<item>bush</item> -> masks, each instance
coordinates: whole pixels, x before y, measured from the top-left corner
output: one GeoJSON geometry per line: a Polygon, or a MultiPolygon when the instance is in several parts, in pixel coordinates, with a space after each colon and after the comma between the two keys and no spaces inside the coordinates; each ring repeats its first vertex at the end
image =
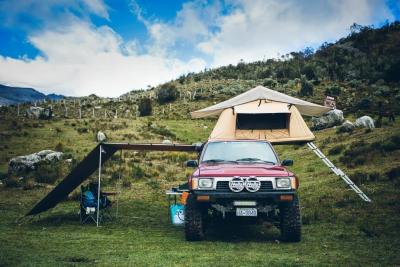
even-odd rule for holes
{"type": "Polygon", "coordinates": [[[43,163],[39,165],[38,164],[37,170],[34,172],[33,177],[34,175],[36,181],[40,183],[42,183],[53,184],[57,179],[62,177],[62,162],[58,162],[53,164],[43,163]]]}
{"type": "Polygon", "coordinates": [[[131,181],[129,180],[130,179],[124,178],[122,180],[122,186],[125,188],[130,188],[131,186],[131,181]]]}
{"type": "Polygon", "coordinates": [[[171,84],[165,84],[161,86],[157,93],[157,101],[161,104],[167,103],[176,100],[178,95],[178,91],[175,85],[171,84]]]}
{"type": "Polygon", "coordinates": [[[78,133],[82,134],[83,133],[88,133],[88,131],[89,133],[88,128],[84,127],[81,127],[76,129],[78,133]]]}
{"type": "Polygon", "coordinates": [[[341,90],[340,86],[336,85],[334,85],[331,87],[326,89],[325,91],[325,95],[328,96],[339,96],[341,92],[341,90]]]}
{"type": "Polygon", "coordinates": [[[336,146],[330,149],[328,152],[329,155],[336,155],[341,153],[345,147],[344,145],[339,145],[337,146],[336,146]]]}
{"type": "Polygon", "coordinates": [[[369,181],[376,181],[381,180],[381,174],[377,172],[369,172],[357,171],[351,174],[350,173],[350,177],[353,182],[357,184],[363,183],[369,181]]]}
{"type": "Polygon", "coordinates": [[[64,146],[62,142],[59,142],[55,147],[55,151],[62,152],[64,151],[64,146]]]}
{"type": "Polygon", "coordinates": [[[400,167],[395,167],[391,169],[391,170],[386,173],[387,177],[391,180],[398,180],[396,179],[400,177],[400,167]]]}
{"type": "Polygon", "coordinates": [[[145,176],[145,172],[140,166],[134,165],[132,167],[132,176],[135,178],[143,178],[145,176]]]}
{"type": "Polygon", "coordinates": [[[309,96],[313,95],[313,85],[305,79],[303,79],[301,80],[301,84],[300,93],[299,91],[300,96],[309,96]]]}
{"type": "Polygon", "coordinates": [[[24,182],[23,187],[23,189],[26,190],[30,190],[34,189],[35,185],[34,180],[32,179],[28,179],[24,182]]]}
{"type": "Polygon", "coordinates": [[[152,111],[152,107],[151,100],[148,98],[143,98],[139,100],[138,111],[139,109],[140,116],[146,116],[151,115],[152,111]]]}
{"type": "Polygon", "coordinates": [[[14,176],[13,176],[6,178],[4,181],[5,186],[10,188],[14,188],[21,187],[22,184],[21,183],[19,178],[14,176]]]}

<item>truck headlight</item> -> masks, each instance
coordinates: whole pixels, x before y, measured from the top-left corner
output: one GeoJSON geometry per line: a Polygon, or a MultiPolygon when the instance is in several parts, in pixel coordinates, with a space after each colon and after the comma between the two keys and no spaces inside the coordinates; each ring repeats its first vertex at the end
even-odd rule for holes
{"type": "Polygon", "coordinates": [[[213,184],[213,180],[209,178],[200,178],[198,181],[198,187],[199,189],[204,188],[202,189],[208,188],[212,188],[213,184]]]}
{"type": "Polygon", "coordinates": [[[277,178],[276,181],[276,187],[279,188],[291,188],[291,183],[290,178],[277,178]]]}

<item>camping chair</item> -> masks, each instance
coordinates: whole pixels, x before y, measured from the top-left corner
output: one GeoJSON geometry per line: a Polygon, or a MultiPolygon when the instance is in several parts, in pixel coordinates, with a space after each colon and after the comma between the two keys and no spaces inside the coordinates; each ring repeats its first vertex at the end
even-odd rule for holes
{"type": "Polygon", "coordinates": [[[90,183],[85,186],[81,186],[80,209],[80,219],[81,223],[85,223],[90,220],[96,223],[97,221],[97,212],[99,212],[99,221],[103,221],[104,219],[108,219],[112,218],[111,211],[111,202],[107,196],[109,195],[113,195],[113,193],[108,193],[100,192],[100,199],[99,208],[97,207],[98,203],[97,195],[98,193],[98,183],[90,183]]]}

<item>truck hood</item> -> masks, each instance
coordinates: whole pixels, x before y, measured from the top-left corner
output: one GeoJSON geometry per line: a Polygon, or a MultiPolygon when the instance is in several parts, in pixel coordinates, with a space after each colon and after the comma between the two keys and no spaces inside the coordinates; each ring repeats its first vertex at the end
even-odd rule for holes
{"type": "Polygon", "coordinates": [[[266,164],[201,164],[196,171],[194,175],[204,177],[219,177],[242,176],[271,176],[276,177],[291,176],[294,174],[290,172],[284,167],[266,164]]]}

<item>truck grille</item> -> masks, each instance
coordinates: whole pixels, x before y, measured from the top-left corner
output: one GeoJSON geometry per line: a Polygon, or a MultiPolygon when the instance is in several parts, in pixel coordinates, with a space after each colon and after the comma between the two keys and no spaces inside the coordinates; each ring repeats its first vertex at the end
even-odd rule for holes
{"type": "MultiPolygon", "coordinates": [[[[231,190],[229,188],[229,181],[218,181],[216,186],[216,190],[220,192],[231,192],[231,190]]],[[[273,186],[271,181],[261,181],[261,186],[259,190],[256,192],[264,192],[273,191],[273,186]]],[[[247,192],[246,188],[245,190],[244,188],[243,192],[247,192]]]]}

